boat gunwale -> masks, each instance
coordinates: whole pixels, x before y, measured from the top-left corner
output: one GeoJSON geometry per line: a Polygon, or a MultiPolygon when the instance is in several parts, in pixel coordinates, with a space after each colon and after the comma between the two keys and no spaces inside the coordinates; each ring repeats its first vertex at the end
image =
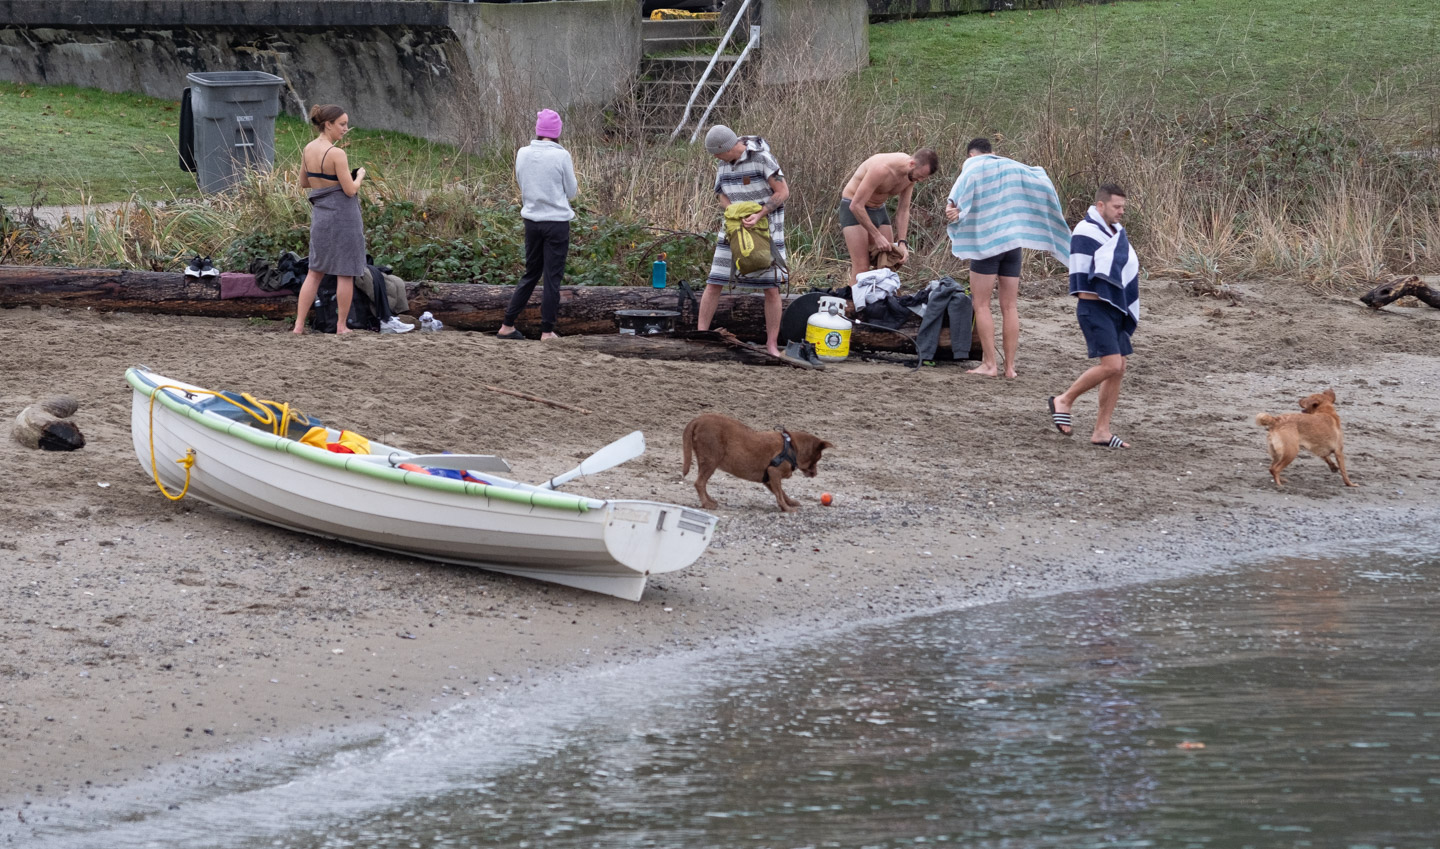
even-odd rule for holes
{"type": "Polygon", "coordinates": [[[177,383],[146,369],[132,367],[126,370],[126,380],[136,392],[151,398],[159,391],[159,401],[168,410],[220,433],[237,438],[257,447],[275,451],[335,469],[365,475],[382,480],[447,493],[479,497],[534,507],[583,514],[594,508],[597,502],[601,509],[610,503],[562,492],[545,492],[475,483],[400,469],[362,459],[357,455],[337,454],[291,439],[262,431],[242,423],[210,415],[160,389],[164,384],[153,384],[145,375],[177,383]]]}

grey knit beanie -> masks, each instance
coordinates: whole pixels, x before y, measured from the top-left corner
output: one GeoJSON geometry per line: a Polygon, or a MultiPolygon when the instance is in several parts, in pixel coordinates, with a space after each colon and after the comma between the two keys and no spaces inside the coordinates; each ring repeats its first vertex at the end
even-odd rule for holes
{"type": "Polygon", "coordinates": [[[705,143],[707,151],[713,155],[719,155],[733,148],[739,138],[737,134],[727,126],[721,125],[713,125],[707,133],[705,143]]]}

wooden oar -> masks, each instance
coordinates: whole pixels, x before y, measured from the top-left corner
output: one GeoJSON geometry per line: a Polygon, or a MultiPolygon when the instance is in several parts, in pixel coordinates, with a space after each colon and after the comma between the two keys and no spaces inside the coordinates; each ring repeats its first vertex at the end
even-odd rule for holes
{"type": "Polygon", "coordinates": [[[576,468],[555,477],[541,485],[545,489],[553,489],[579,476],[595,474],[640,456],[646,450],[642,431],[635,431],[607,445],[587,458],[576,468]]]}

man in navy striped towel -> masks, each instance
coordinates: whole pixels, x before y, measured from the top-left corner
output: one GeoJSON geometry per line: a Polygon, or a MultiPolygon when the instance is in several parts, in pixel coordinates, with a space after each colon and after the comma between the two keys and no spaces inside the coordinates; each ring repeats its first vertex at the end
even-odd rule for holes
{"type": "Polygon", "coordinates": [[[953,256],[970,261],[971,296],[975,309],[975,328],[983,349],[982,363],[968,373],[995,377],[999,375],[990,302],[998,283],[1002,321],[1005,377],[1015,378],[1019,330],[1018,299],[1023,248],[1046,251],[1063,263],[1068,262],[1070,234],[1057,194],[1045,170],[992,154],[991,141],[978,137],[970,142],[961,174],[952,188],[946,209],[953,256]]]}
{"type": "MultiPolygon", "coordinates": [[[[786,279],[782,263],[787,257],[784,238],[784,204],[790,193],[783,172],[765,140],[758,136],[739,136],[727,126],[715,125],[706,133],[706,150],[719,161],[715,192],[722,211],[733,203],[751,201],[761,204],[761,210],[743,221],[745,228],[754,227],[761,217],[767,217],[774,258],[780,262],[765,271],[735,281],[735,285],[763,289],[766,330],[766,349],[771,356],[781,357],[778,340],[782,311],[782,301],[778,285],[786,279]]],[[[697,330],[708,330],[715,314],[722,286],[732,282],[732,252],[726,234],[722,228],[698,310],[697,330]]]]}
{"type": "Polygon", "coordinates": [[[1093,446],[1127,449],[1130,445],[1111,431],[1111,418],[1117,404],[1128,355],[1132,354],[1131,337],[1139,321],[1138,259],[1132,250],[1120,221],[1126,209],[1126,193],[1116,184],[1104,184],[1097,191],[1095,205],[1088,210],[1086,218],[1075,226],[1070,243],[1069,292],[1077,298],[1077,318],[1086,341],[1089,357],[1100,359],[1099,364],[1089,368],[1062,395],[1049,397],[1048,404],[1054,427],[1067,436],[1074,430],[1070,411],[1080,396],[1099,386],[1099,409],[1090,441],[1093,446]]]}

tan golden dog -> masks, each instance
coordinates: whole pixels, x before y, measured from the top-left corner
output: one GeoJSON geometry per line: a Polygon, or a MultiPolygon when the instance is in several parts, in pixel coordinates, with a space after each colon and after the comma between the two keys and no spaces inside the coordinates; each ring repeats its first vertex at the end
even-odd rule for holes
{"type": "Polygon", "coordinates": [[[706,484],[717,468],[742,479],[763,483],[774,495],[782,512],[795,511],[800,505],[784,493],[781,484],[797,470],[809,477],[814,477],[824,449],[834,446],[804,431],[755,431],[737,420],[718,414],[701,414],[688,423],[683,434],[683,476],[688,475],[693,455],[697,463],[698,473],[695,485],[702,508],[713,509],[719,505],[707,492],[706,484]]]}
{"type": "Polygon", "coordinates": [[[1338,471],[1346,486],[1357,486],[1348,479],[1343,452],[1343,438],[1341,421],[1334,407],[1335,394],[1332,388],[1304,397],[1299,402],[1303,412],[1299,414],[1272,415],[1264,413],[1256,415],[1256,424],[1268,429],[1268,448],[1271,461],[1270,471],[1277,487],[1284,485],[1279,473],[1296,459],[1300,450],[1305,449],[1325,461],[1332,471],[1338,471]]]}

